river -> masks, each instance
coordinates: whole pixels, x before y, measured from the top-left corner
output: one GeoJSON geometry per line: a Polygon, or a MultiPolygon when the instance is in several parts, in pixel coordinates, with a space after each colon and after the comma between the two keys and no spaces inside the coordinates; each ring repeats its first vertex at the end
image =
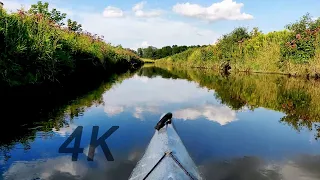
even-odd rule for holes
{"type": "MultiPolygon", "coordinates": [[[[203,175],[206,179],[221,180],[307,180],[320,179],[320,144],[318,140],[320,133],[319,123],[320,119],[320,82],[310,80],[289,78],[284,76],[256,74],[252,75],[242,74],[223,75],[206,70],[191,69],[187,70],[170,67],[162,68],[147,66],[135,72],[128,73],[119,76],[111,82],[106,82],[89,93],[75,99],[66,104],[40,116],[36,110],[27,116],[36,118],[33,123],[18,123],[8,119],[9,125],[2,124],[0,151],[0,171],[2,175],[0,179],[17,179],[21,180],[42,179],[113,179],[118,180],[127,179],[137,162],[142,156],[154,132],[154,126],[162,114],[172,112],[175,126],[188,151],[203,175]],[[93,126],[99,126],[99,137],[113,126],[120,126],[106,141],[115,161],[108,161],[100,147],[96,149],[93,161],[87,161],[88,150],[93,126]],[[77,161],[72,161],[72,155],[67,153],[59,153],[58,149],[72,132],[79,126],[83,127],[82,137],[79,146],[85,150],[79,155],[77,161]]],[[[20,110],[14,110],[18,115],[20,110]]]]}

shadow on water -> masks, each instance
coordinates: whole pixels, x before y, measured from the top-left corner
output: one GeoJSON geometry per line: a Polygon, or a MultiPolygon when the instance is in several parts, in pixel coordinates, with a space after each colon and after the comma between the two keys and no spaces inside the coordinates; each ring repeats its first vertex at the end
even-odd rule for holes
{"type": "Polygon", "coordinates": [[[26,87],[18,89],[2,89],[1,100],[1,117],[3,124],[1,127],[0,136],[0,157],[3,156],[4,161],[9,160],[11,156],[9,152],[13,148],[18,144],[22,145],[24,150],[27,151],[31,148],[30,143],[35,140],[37,132],[45,132],[40,134],[43,136],[50,136],[53,129],[59,131],[60,128],[68,126],[72,123],[74,119],[82,115],[89,107],[103,104],[102,94],[109,89],[115,84],[132,76],[135,72],[135,70],[131,70],[125,73],[120,72],[118,73],[108,75],[104,77],[92,79],[88,77],[66,83],[63,86],[59,85],[52,85],[37,87],[26,87]]]}

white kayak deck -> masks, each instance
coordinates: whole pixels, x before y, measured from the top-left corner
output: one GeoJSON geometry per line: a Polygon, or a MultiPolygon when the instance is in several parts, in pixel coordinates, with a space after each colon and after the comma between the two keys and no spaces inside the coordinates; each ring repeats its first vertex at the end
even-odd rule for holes
{"type": "Polygon", "coordinates": [[[195,164],[186,149],[177,133],[174,128],[172,124],[168,124],[158,131],[156,131],[150,142],[144,155],[140,161],[138,162],[129,179],[130,180],[143,180],[147,174],[151,171],[151,172],[146,179],[149,180],[168,180],[166,179],[175,180],[190,180],[194,179],[198,180],[202,180],[200,175],[195,164]],[[152,169],[164,155],[166,153],[170,153],[171,151],[174,158],[169,155],[165,156],[153,170],[152,169]],[[175,158],[182,166],[182,167],[173,159],[175,158]],[[192,178],[187,174],[188,172],[192,177],[192,178]],[[184,171],[186,169],[187,173],[184,171]]]}

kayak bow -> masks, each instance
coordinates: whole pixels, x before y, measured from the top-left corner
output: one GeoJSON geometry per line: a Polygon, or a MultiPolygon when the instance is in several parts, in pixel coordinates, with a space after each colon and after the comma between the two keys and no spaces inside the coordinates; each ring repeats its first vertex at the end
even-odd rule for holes
{"type": "Polygon", "coordinates": [[[172,113],[168,113],[162,117],[155,127],[156,131],[149,144],[145,153],[142,158],[137,164],[132,173],[129,180],[142,180],[146,179],[155,180],[163,180],[167,179],[182,180],[202,180],[202,179],[195,164],[186,149],[176,131],[172,122],[172,113]]]}

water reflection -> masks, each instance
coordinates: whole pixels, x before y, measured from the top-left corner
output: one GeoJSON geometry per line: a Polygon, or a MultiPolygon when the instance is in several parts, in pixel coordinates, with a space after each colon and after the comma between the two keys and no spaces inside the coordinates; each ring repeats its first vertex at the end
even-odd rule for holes
{"type": "MultiPolygon", "coordinates": [[[[296,157],[293,160],[274,163],[268,163],[263,160],[256,157],[247,157],[239,158],[223,161],[213,161],[200,165],[200,170],[203,176],[213,180],[296,180],[305,179],[312,180],[316,180],[320,178],[319,168],[320,162],[319,156],[311,156],[305,155],[296,157]]],[[[19,179],[23,180],[38,179],[82,179],[86,180],[93,179],[101,180],[106,179],[127,179],[138,160],[137,158],[114,163],[111,165],[102,161],[100,161],[93,169],[85,162],[71,162],[69,157],[65,156],[44,160],[43,161],[19,162],[14,163],[3,175],[5,179],[19,179]]]]}
{"type": "Polygon", "coordinates": [[[179,119],[188,120],[195,120],[201,118],[199,117],[204,117],[209,120],[212,121],[217,122],[221,125],[225,125],[234,121],[238,120],[236,116],[236,112],[230,108],[225,106],[212,105],[208,104],[201,105],[203,106],[192,108],[188,108],[175,111],[174,112],[173,114],[175,114],[175,118],[179,119]]]}
{"type": "MultiPolygon", "coordinates": [[[[205,102],[215,104],[218,109],[220,105],[215,99],[211,98],[212,94],[209,94],[207,89],[199,89],[195,83],[182,80],[168,80],[158,76],[151,79],[145,77],[136,75],[131,78],[122,82],[121,86],[115,86],[103,95],[104,106],[104,110],[110,117],[125,112],[131,112],[133,117],[141,120],[145,120],[144,114],[149,113],[160,115],[165,112],[179,110],[183,107],[188,107],[193,106],[195,102],[205,102]]],[[[203,112],[210,116],[210,110],[214,110],[216,108],[210,108],[211,105],[208,106],[207,112],[203,112]]],[[[218,112],[216,109],[214,114],[218,112]]]]}
{"type": "MultiPolygon", "coordinates": [[[[223,76],[210,70],[198,70],[192,69],[184,70],[171,67],[158,70],[154,67],[148,67],[155,70],[153,71],[168,74],[172,73],[175,78],[180,78],[199,83],[200,87],[211,89],[215,91],[214,95],[216,99],[220,100],[222,104],[226,105],[234,110],[249,109],[253,110],[260,107],[282,112],[286,114],[279,121],[290,126],[299,132],[303,129],[307,129],[311,131],[315,131],[315,137],[316,139],[320,137],[320,130],[319,126],[320,118],[320,81],[290,78],[285,76],[271,75],[265,75],[255,74],[251,75],[245,74],[236,74],[225,76],[223,76]]],[[[145,72],[149,72],[152,70],[148,70],[145,72]]]]}
{"type": "Polygon", "coordinates": [[[54,113],[48,113],[47,120],[38,120],[32,123],[11,123],[10,130],[18,135],[2,133],[0,148],[3,155],[0,159],[0,171],[3,179],[127,179],[137,162],[142,156],[154,132],[154,125],[163,113],[172,112],[178,132],[189,152],[206,179],[233,180],[252,179],[259,180],[271,179],[278,180],[282,179],[287,180],[320,179],[320,172],[320,143],[313,137],[318,135],[315,129],[319,121],[317,97],[318,99],[317,82],[305,82],[300,80],[277,76],[252,76],[236,75],[222,76],[209,71],[189,70],[170,68],[145,67],[136,73],[129,73],[119,76],[108,82],[103,84],[95,90],[55,109],[54,113]],[[97,148],[93,163],[86,161],[92,126],[99,125],[102,134],[112,126],[116,125],[121,127],[106,141],[115,159],[115,162],[108,162],[104,156],[100,148],[97,148]],[[85,153],[79,155],[79,161],[71,162],[71,155],[58,153],[58,148],[73,131],[78,126],[84,126],[81,143],[85,153]]]}

